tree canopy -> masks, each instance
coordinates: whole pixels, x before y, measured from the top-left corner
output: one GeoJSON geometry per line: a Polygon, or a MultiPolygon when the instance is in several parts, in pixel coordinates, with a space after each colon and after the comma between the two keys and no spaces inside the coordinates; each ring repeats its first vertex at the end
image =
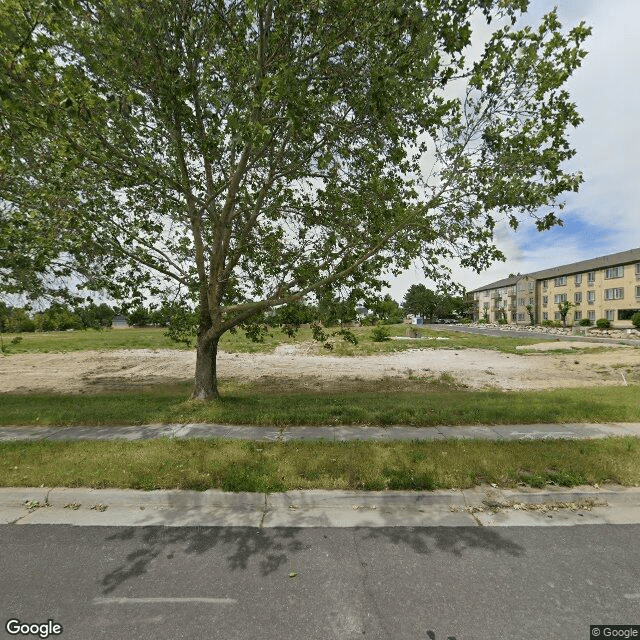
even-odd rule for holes
{"type": "Polygon", "coordinates": [[[407,291],[405,295],[403,307],[406,313],[424,318],[431,322],[437,317],[443,317],[448,318],[454,316],[461,317],[467,310],[463,297],[455,297],[445,293],[439,293],[428,288],[423,284],[413,284],[407,291]]]}
{"type": "Polygon", "coordinates": [[[495,223],[506,219],[514,229],[523,215],[535,216],[540,230],[556,224],[558,197],[579,187],[581,175],[564,171],[561,164],[575,154],[566,136],[582,120],[563,85],[585,55],[582,45],[590,30],[583,23],[565,32],[553,11],[536,28],[516,24],[528,0],[154,0],[2,0],[0,18],[0,287],[7,290],[64,295],[71,275],[79,288],[107,291],[114,299],[135,305],[152,296],[191,304],[199,310],[195,396],[205,398],[216,396],[215,358],[219,336],[235,327],[250,327],[271,307],[340,292],[345,300],[377,296],[386,274],[402,272],[418,257],[433,280],[446,277],[445,261],[451,257],[478,271],[502,256],[492,240],[495,223]],[[479,57],[468,60],[473,25],[485,22],[493,28],[479,57]]]}

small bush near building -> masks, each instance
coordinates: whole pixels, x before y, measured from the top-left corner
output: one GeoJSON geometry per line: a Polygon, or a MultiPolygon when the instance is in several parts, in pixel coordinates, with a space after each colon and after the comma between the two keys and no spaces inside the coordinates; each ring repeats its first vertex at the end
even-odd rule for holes
{"type": "Polygon", "coordinates": [[[599,329],[609,329],[611,325],[611,324],[609,320],[605,318],[599,318],[596,322],[596,327],[599,329]]]}
{"type": "Polygon", "coordinates": [[[590,319],[588,318],[584,318],[579,321],[579,326],[587,327],[592,325],[592,323],[590,319]]]}
{"type": "Polygon", "coordinates": [[[640,312],[636,312],[631,318],[631,321],[634,326],[635,327],[640,329],[640,312]]]}
{"type": "Polygon", "coordinates": [[[546,319],[541,322],[542,326],[547,327],[551,327],[555,324],[554,323],[552,320],[546,319]]]}

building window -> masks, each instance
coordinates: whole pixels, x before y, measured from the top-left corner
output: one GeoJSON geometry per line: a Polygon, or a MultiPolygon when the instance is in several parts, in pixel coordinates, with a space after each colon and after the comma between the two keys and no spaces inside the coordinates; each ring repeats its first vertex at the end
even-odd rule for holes
{"type": "Polygon", "coordinates": [[[618,309],[617,313],[618,317],[618,320],[631,320],[635,313],[640,313],[640,309],[618,309]]]}
{"type": "Polygon", "coordinates": [[[529,305],[534,305],[535,301],[534,298],[529,298],[529,305]]]}
{"type": "Polygon", "coordinates": [[[543,306],[546,306],[548,303],[548,296],[543,296],[543,306]]]}
{"type": "Polygon", "coordinates": [[[605,279],[607,279],[623,277],[624,273],[624,266],[619,266],[617,267],[613,267],[605,269],[605,279]]]}
{"type": "Polygon", "coordinates": [[[518,298],[518,305],[521,306],[525,306],[525,300],[524,298],[520,298],[519,300],[518,298]]]}
{"type": "Polygon", "coordinates": [[[554,279],[554,284],[555,286],[559,286],[566,285],[567,283],[567,278],[566,276],[562,276],[554,279]]]}
{"type": "Polygon", "coordinates": [[[606,310],[605,313],[605,318],[610,321],[613,321],[615,318],[614,314],[614,310],[606,310]]]}
{"type": "Polygon", "coordinates": [[[588,319],[593,322],[596,318],[595,315],[595,311],[591,310],[589,311],[588,312],[588,319]]]}
{"type": "Polygon", "coordinates": [[[548,320],[548,312],[543,312],[543,320],[548,320]]]}
{"type": "Polygon", "coordinates": [[[605,289],[604,294],[604,300],[616,300],[624,298],[624,288],[620,287],[620,288],[605,289]]]}
{"type": "Polygon", "coordinates": [[[574,295],[574,303],[577,304],[581,304],[582,300],[582,292],[576,292],[574,295]]]}
{"type": "Polygon", "coordinates": [[[636,286],[635,289],[635,296],[636,298],[640,298],[640,286],[636,286]]]}
{"type": "Polygon", "coordinates": [[[528,291],[530,292],[534,291],[534,282],[529,282],[528,285],[528,291]]]}
{"type": "Polygon", "coordinates": [[[554,318],[556,321],[561,320],[561,316],[560,312],[555,312],[554,314],[554,318]]]}
{"type": "Polygon", "coordinates": [[[582,274],[576,274],[575,277],[575,285],[580,285],[582,282],[582,274]]]}
{"type": "Polygon", "coordinates": [[[489,293],[491,293],[487,290],[485,291],[484,292],[484,297],[489,297],[489,293]]]}
{"type": "Polygon", "coordinates": [[[543,288],[546,289],[548,288],[548,280],[543,280],[542,283],[543,288]]]}
{"type": "Polygon", "coordinates": [[[588,291],[587,298],[589,304],[594,304],[596,296],[595,291],[588,291]]]}
{"type": "Polygon", "coordinates": [[[595,283],[595,271],[592,271],[588,272],[588,283],[591,284],[595,283]]]}
{"type": "Polygon", "coordinates": [[[580,311],[575,311],[574,314],[574,322],[577,322],[581,320],[582,318],[582,312],[580,311]]]}
{"type": "Polygon", "coordinates": [[[564,294],[556,294],[554,297],[554,303],[559,304],[567,301],[567,295],[566,293],[564,294]]]}
{"type": "Polygon", "coordinates": [[[635,264],[635,271],[636,277],[640,277],[640,262],[635,264]]]}
{"type": "Polygon", "coordinates": [[[523,321],[525,320],[524,313],[518,313],[517,316],[517,320],[519,321],[523,321]]]}

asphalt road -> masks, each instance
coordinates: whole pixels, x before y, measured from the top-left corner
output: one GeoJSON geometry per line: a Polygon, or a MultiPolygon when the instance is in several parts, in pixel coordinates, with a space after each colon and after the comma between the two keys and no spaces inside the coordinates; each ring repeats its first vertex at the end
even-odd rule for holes
{"type": "Polygon", "coordinates": [[[552,527],[470,528],[405,528],[303,529],[115,527],[78,527],[54,525],[0,526],[0,609],[4,636],[14,638],[3,629],[10,617],[25,623],[52,622],[62,625],[63,640],[121,639],[316,639],[545,640],[588,640],[590,624],[640,624],[640,525],[552,527]]]}

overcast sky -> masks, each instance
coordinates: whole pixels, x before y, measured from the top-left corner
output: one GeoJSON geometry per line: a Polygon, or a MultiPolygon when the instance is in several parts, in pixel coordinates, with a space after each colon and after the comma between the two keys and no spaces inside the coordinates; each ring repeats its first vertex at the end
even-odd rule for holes
{"type": "MultiPolygon", "coordinates": [[[[594,30],[585,45],[588,55],[568,83],[567,87],[585,122],[570,135],[577,154],[565,168],[584,172],[584,181],[578,194],[570,193],[565,196],[566,207],[561,214],[565,225],[539,234],[532,223],[521,226],[517,232],[509,231],[498,233],[498,244],[507,257],[507,262],[497,264],[480,274],[454,267],[455,279],[469,290],[500,279],[516,272],[524,273],[640,247],[640,40],[636,32],[640,19],[640,0],[532,0],[527,21],[537,25],[541,16],[557,5],[562,26],[568,29],[583,20],[594,30]]],[[[391,295],[400,302],[411,283],[426,282],[418,268],[392,281],[391,295]]]]}

